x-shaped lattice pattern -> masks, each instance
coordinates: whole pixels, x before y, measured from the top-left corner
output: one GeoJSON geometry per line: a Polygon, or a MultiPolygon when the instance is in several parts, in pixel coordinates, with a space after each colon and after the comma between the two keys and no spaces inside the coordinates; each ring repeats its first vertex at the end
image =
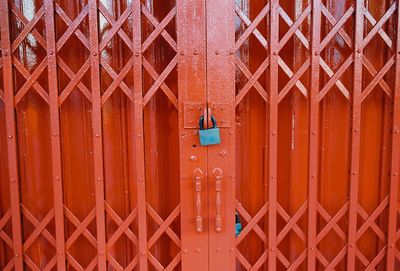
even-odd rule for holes
{"type": "Polygon", "coordinates": [[[158,270],[173,270],[180,263],[181,259],[181,254],[179,251],[177,254],[168,265],[169,266],[164,267],[150,251],[150,250],[156,243],[159,238],[165,233],[169,236],[169,237],[180,250],[181,248],[181,243],[180,239],[176,234],[170,227],[170,226],[179,215],[180,213],[180,206],[179,204],[164,221],[155,210],[147,203],[147,212],[150,217],[154,220],[159,227],[155,232],[148,240],[147,246],[149,251],[148,252],[148,258],[150,263],[158,270]]]}
{"type": "MultiPolygon", "coordinates": [[[[301,32],[300,27],[305,20],[310,16],[311,8],[309,4],[294,21],[290,17],[281,6],[278,11],[280,16],[289,28],[279,41],[279,45],[277,51],[273,53],[278,55],[278,65],[289,78],[284,87],[279,92],[278,101],[279,103],[295,86],[306,98],[309,92],[300,79],[310,67],[310,58],[309,56],[296,71],[292,70],[279,55],[279,51],[285,46],[290,39],[294,37],[298,38],[307,50],[310,50],[309,41],[301,32]]],[[[268,101],[268,93],[258,81],[261,75],[265,72],[269,65],[270,61],[269,57],[266,58],[253,74],[242,60],[237,56],[235,60],[236,65],[241,72],[245,75],[248,80],[246,84],[239,90],[235,100],[237,106],[249,92],[251,88],[255,89],[265,101],[268,101]]],[[[268,2],[252,22],[249,18],[238,5],[235,5],[236,14],[247,28],[236,41],[235,48],[237,51],[252,34],[264,48],[268,49],[268,41],[257,28],[257,27],[266,17],[270,10],[270,5],[268,2]]],[[[305,234],[296,223],[307,212],[308,201],[305,201],[291,218],[281,205],[277,204],[277,209],[278,213],[286,223],[285,227],[277,234],[277,245],[287,236],[290,231],[294,231],[305,244],[308,242],[305,234]]],[[[256,215],[252,218],[240,203],[237,203],[237,210],[244,220],[248,223],[239,236],[237,240],[237,245],[245,239],[249,232],[253,230],[257,234],[267,247],[267,239],[262,229],[256,224],[267,212],[267,204],[264,205],[256,215]]],[[[268,251],[266,250],[253,266],[247,260],[237,248],[236,254],[238,261],[248,270],[256,270],[264,264],[267,259],[268,251]]],[[[306,259],[307,251],[303,251],[294,262],[290,262],[281,251],[277,250],[277,257],[285,267],[295,269],[306,259]]]]}
{"type": "Polygon", "coordinates": [[[39,32],[37,32],[34,28],[36,25],[42,18],[44,14],[44,5],[39,9],[33,17],[32,20],[28,20],[20,11],[15,5],[14,3],[10,1],[9,5],[11,13],[19,20],[24,27],[18,35],[13,41],[11,45],[12,62],[15,69],[25,78],[25,82],[20,89],[16,90],[15,101],[17,105],[32,87],[43,99],[47,103],[49,103],[49,96],[45,89],[36,81],[39,77],[46,68],[47,66],[47,57],[43,58],[33,71],[29,71],[19,60],[14,54],[24,41],[27,38],[28,34],[32,34],[40,45],[46,50],[46,43],[44,39],[39,32]]]}
{"type": "Polygon", "coordinates": [[[147,91],[143,98],[143,104],[146,105],[153,96],[154,96],[158,89],[161,89],[168,98],[171,103],[178,109],[178,103],[177,98],[166,84],[165,81],[166,79],[171,73],[176,66],[178,61],[177,50],[177,44],[170,34],[165,29],[171,22],[176,16],[176,7],[172,8],[171,10],[164,18],[160,23],[148,9],[145,5],[142,4],[142,14],[144,15],[154,28],[152,32],[142,44],[142,52],[144,53],[155,40],[161,35],[163,38],[175,52],[175,55],[169,63],[165,68],[161,74],[157,74],[156,70],[154,68],[148,60],[143,56],[142,60],[144,69],[152,78],[154,82],[147,91]]]}
{"type": "Polygon", "coordinates": [[[133,44],[131,40],[122,27],[123,25],[128,19],[132,12],[132,7],[133,3],[130,4],[120,16],[117,20],[113,17],[104,5],[99,1],[99,10],[106,19],[111,28],[103,38],[100,42],[99,47],[100,52],[106,49],[107,45],[117,34],[130,51],[130,56],[128,60],[124,66],[118,74],[116,72],[105,58],[101,57],[100,61],[103,68],[112,79],[112,82],[104,92],[102,96],[102,104],[104,104],[115,91],[119,87],[131,101],[134,101],[134,95],[132,89],[125,83],[124,79],[129,73],[133,66],[134,55],[133,52],[133,44]]]}
{"type": "MultiPolygon", "coordinates": [[[[383,78],[395,62],[395,55],[391,56],[378,72],[365,55],[362,55],[362,62],[365,69],[373,78],[363,90],[361,99],[364,100],[378,84],[389,98],[392,92],[390,88],[383,78]]],[[[353,41],[344,29],[343,26],[346,22],[354,14],[354,7],[350,7],[338,22],[323,4],[321,5],[321,12],[332,26],[330,31],[320,43],[320,51],[325,48],[335,35],[339,35],[350,48],[353,48],[353,41]]],[[[386,243],[386,237],[383,231],[375,221],[388,206],[388,197],[386,197],[374,211],[370,215],[363,209],[361,205],[358,205],[357,212],[364,222],[357,228],[357,241],[370,228],[376,235],[382,243],[386,243]]],[[[384,43],[389,49],[393,49],[393,42],[383,29],[383,26],[393,14],[396,9],[396,5],[392,4],[378,22],[366,8],[364,8],[364,14],[365,18],[372,28],[364,38],[363,43],[364,49],[372,39],[377,35],[382,39],[384,43]]],[[[333,230],[346,244],[347,236],[337,223],[347,214],[349,207],[349,202],[347,202],[332,218],[319,203],[317,207],[317,211],[327,223],[323,229],[317,234],[317,244],[319,244],[329,232],[333,230]]],[[[340,78],[353,62],[354,56],[353,52],[342,64],[340,68],[334,74],[324,69],[330,78],[327,83],[323,86],[319,94],[319,99],[322,100],[332,87],[334,83],[346,98],[350,98],[349,92],[341,82],[340,78]]],[[[375,270],[376,266],[380,263],[386,254],[386,246],[384,246],[371,262],[356,246],[356,256],[365,268],[365,270],[375,270]]],[[[329,270],[334,269],[337,264],[343,260],[346,254],[347,248],[345,245],[330,263],[321,252],[317,250],[316,257],[324,267],[329,270]]],[[[323,69],[324,65],[320,57],[320,64],[323,69]]]]}
{"type": "MultiPolygon", "coordinates": [[[[6,212],[5,212],[3,216],[0,220],[0,241],[4,241],[3,242],[11,251],[13,251],[13,241],[9,235],[4,231],[5,226],[11,221],[11,211],[10,209],[6,212]]],[[[12,269],[14,265],[12,258],[8,263],[4,263],[4,270],[12,270],[12,269]]]]}

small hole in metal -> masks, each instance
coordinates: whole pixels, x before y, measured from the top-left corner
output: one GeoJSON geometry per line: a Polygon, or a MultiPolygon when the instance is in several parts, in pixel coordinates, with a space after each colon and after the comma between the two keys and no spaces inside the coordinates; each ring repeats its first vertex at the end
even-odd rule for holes
{"type": "Polygon", "coordinates": [[[192,147],[195,148],[198,146],[195,144],[193,144],[192,147]]]}

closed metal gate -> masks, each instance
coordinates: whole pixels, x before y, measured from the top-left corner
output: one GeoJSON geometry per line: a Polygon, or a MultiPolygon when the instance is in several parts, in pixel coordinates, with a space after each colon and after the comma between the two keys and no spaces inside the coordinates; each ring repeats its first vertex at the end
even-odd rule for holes
{"type": "Polygon", "coordinates": [[[400,266],[398,185],[400,166],[400,46],[399,1],[320,0],[158,0],[0,0],[1,51],[0,92],[0,270],[180,270],[187,271],[222,270],[397,270],[400,266]],[[203,114],[208,125],[212,115],[221,131],[221,145],[199,146],[198,123],[203,114]]]}

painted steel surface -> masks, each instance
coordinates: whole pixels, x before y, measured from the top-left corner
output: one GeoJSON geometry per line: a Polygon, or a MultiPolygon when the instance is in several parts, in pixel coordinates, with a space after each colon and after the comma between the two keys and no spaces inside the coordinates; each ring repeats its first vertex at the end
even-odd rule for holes
{"type": "Polygon", "coordinates": [[[332,0],[195,0],[0,0],[0,270],[181,270],[186,271],[259,270],[400,270],[399,218],[400,130],[400,1],[332,0]],[[220,133],[221,144],[201,146],[199,140],[199,118],[204,115],[205,128],[212,127],[211,115],[215,117],[220,133]],[[237,220],[242,228],[236,237],[237,220]]]}

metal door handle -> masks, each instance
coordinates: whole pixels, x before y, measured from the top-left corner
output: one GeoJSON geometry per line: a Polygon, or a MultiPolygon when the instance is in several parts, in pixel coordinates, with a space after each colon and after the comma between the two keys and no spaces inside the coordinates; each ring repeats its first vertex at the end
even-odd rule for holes
{"type": "Polygon", "coordinates": [[[222,185],[222,170],[219,168],[217,168],[213,171],[215,180],[216,201],[216,218],[215,225],[216,225],[215,229],[218,233],[222,231],[222,226],[221,207],[222,201],[221,197],[222,185]]]}
{"type": "Polygon", "coordinates": [[[199,233],[203,231],[203,227],[202,208],[202,201],[201,197],[202,187],[202,182],[204,174],[203,173],[200,168],[196,168],[194,171],[194,177],[193,175],[194,180],[195,194],[195,223],[196,231],[199,233]]]}

